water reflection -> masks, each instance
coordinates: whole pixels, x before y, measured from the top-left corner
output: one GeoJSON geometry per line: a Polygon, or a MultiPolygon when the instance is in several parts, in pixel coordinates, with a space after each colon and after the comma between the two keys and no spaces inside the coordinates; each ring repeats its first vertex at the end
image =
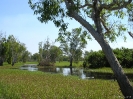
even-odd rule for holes
{"type": "Polygon", "coordinates": [[[37,65],[33,64],[30,64],[22,66],[19,68],[22,70],[34,71],[38,71],[37,65]]]}
{"type": "MultiPolygon", "coordinates": [[[[87,72],[83,70],[85,69],[81,68],[66,68],[52,67],[41,68],[37,68],[37,66],[35,65],[25,65],[27,66],[22,66],[20,69],[32,71],[37,71],[48,72],[53,74],[54,73],[59,73],[65,75],[63,76],[73,75],[77,76],[82,79],[110,79],[114,80],[115,78],[113,74],[112,73],[108,73],[94,72],[87,72]]],[[[127,74],[127,76],[131,79],[133,79],[133,74],[127,74]]]]}
{"type": "Polygon", "coordinates": [[[66,68],[52,67],[38,68],[36,67],[38,66],[32,65],[24,65],[23,67],[22,65],[20,69],[22,70],[35,71],[39,71],[53,73],[59,73],[65,75],[63,76],[73,75],[77,76],[83,79],[89,78],[93,78],[95,77],[89,74],[89,76],[87,73],[83,72],[83,69],[81,68],[66,68]]]}

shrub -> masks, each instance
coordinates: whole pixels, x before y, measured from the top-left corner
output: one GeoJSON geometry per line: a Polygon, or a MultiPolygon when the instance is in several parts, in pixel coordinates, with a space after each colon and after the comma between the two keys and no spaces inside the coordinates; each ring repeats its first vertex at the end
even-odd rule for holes
{"type": "MultiPolygon", "coordinates": [[[[88,64],[89,68],[94,68],[109,67],[110,66],[106,58],[104,53],[100,50],[101,51],[94,51],[96,52],[92,51],[88,53],[86,59],[85,57],[85,62],[88,64]]],[[[122,66],[122,67],[129,68],[133,67],[133,50],[132,49],[124,48],[123,47],[119,49],[117,48],[113,50],[115,55],[116,55],[116,56],[118,60],[122,66]]]]}
{"type": "Polygon", "coordinates": [[[41,66],[54,66],[54,63],[51,63],[49,59],[42,59],[44,60],[40,61],[38,65],[41,66]]]}

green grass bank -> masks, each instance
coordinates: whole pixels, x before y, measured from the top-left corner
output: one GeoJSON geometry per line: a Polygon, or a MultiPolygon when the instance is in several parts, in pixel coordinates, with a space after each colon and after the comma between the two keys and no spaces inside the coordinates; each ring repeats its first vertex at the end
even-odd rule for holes
{"type": "Polygon", "coordinates": [[[86,98],[93,99],[118,99],[123,96],[122,95],[117,84],[117,82],[106,80],[82,80],[72,76],[67,76],[65,77],[59,74],[55,74],[55,75],[47,73],[39,72],[40,71],[33,72],[15,69],[11,68],[12,69],[2,69],[0,66],[0,98],[3,99],[88,99],[86,98]]]}
{"type": "MultiPolygon", "coordinates": [[[[100,80],[96,79],[86,80],[79,79],[78,77],[72,76],[64,76],[60,74],[54,74],[46,73],[38,71],[34,71],[34,72],[16,69],[24,64],[21,63],[15,64],[15,66],[6,65],[6,63],[3,64],[6,66],[0,66],[0,99],[123,99],[123,97],[120,90],[119,91],[119,87],[116,81],[106,80],[100,80]]],[[[111,72],[111,69],[107,68],[95,69],[95,71],[102,71],[111,72]]],[[[28,64],[34,64],[32,63],[25,63],[28,64]]],[[[126,70],[129,72],[129,69],[126,70]]]]}

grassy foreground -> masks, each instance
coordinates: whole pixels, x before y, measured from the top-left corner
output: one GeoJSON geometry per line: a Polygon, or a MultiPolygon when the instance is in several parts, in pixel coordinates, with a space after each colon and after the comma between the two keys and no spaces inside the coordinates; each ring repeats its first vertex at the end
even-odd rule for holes
{"type": "Polygon", "coordinates": [[[83,80],[79,79],[76,77],[69,76],[65,77],[59,74],[54,74],[56,75],[41,72],[37,71],[38,72],[33,72],[15,69],[6,69],[2,67],[0,67],[0,99],[119,99],[123,97],[116,82],[107,80],[83,80]]]}
{"type": "MultiPolygon", "coordinates": [[[[19,70],[18,68],[23,65],[22,63],[18,63],[13,66],[13,67],[5,63],[4,62],[4,66],[0,66],[0,99],[123,99],[123,97],[120,90],[119,91],[119,87],[116,81],[104,80],[95,80],[97,79],[85,80],[79,79],[78,77],[68,76],[64,76],[60,74],[54,74],[46,73],[38,71],[31,72],[29,71],[19,70]]],[[[109,68],[102,68],[100,69],[90,69],[90,71],[108,72],[112,72],[113,71],[109,68]]],[[[64,64],[66,64],[66,66],[69,66],[68,64],[70,63],[66,62],[62,62],[60,65],[57,61],[56,66],[65,66],[64,64]]],[[[128,72],[132,72],[133,69],[124,69],[124,71],[128,72]]],[[[35,63],[29,63],[29,62],[25,64],[37,64],[35,63]]],[[[81,65],[76,65],[79,66],[81,65]]]]}

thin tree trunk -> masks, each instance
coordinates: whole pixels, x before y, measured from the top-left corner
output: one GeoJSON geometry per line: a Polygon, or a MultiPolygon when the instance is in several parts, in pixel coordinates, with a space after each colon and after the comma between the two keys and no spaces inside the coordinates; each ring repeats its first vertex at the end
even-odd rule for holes
{"type": "Polygon", "coordinates": [[[3,60],[0,56],[0,66],[3,66],[3,60]]]}
{"type": "Polygon", "coordinates": [[[105,53],[106,57],[108,60],[111,67],[113,71],[115,76],[116,76],[116,79],[120,87],[121,91],[125,98],[126,99],[133,99],[133,88],[130,83],[128,79],[124,73],[121,66],[118,61],[113,52],[111,48],[104,38],[103,35],[95,31],[93,27],[85,20],[80,16],[76,13],[74,12],[70,14],[69,15],[69,16],[74,18],[77,21],[88,30],[91,34],[96,40],[100,45],[101,46],[104,53],[105,53]]]}
{"type": "Polygon", "coordinates": [[[70,57],[70,65],[69,65],[71,69],[72,65],[73,59],[71,55],[70,57]]]}

